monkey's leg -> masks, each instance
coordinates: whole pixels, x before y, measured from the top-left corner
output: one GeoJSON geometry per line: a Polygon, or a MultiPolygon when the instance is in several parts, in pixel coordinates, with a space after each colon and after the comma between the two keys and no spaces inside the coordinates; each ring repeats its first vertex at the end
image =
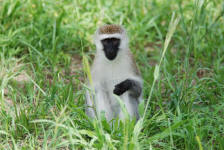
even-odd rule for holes
{"type": "MultiPolygon", "coordinates": [[[[121,98],[123,101],[125,105],[127,111],[131,118],[134,119],[134,117],[137,121],[139,119],[138,106],[138,100],[132,97],[127,93],[126,93],[122,95],[121,98]]],[[[125,116],[124,112],[120,109],[119,113],[119,117],[122,121],[125,117],[125,116]]]]}
{"type": "Polygon", "coordinates": [[[96,110],[99,114],[103,112],[104,114],[105,112],[105,116],[108,121],[110,121],[113,117],[113,110],[112,112],[111,107],[110,101],[109,99],[107,90],[103,89],[97,89],[96,92],[96,100],[95,98],[96,104],[96,110]]]}
{"type": "Polygon", "coordinates": [[[113,93],[119,96],[126,92],[127,91],[131,91],[129,92],[131,97],[136,98],[137,98],[141,95],[142,89],[141,83],[138,81],[131,79],[126,79],[126,80],[116,85],[115,86],[114,91],[113,89],[113,93]]]}
{"type": "Polygon", "coordinates": [[[105,116],[108,121],[110,121],[112,119],[113,111],[111,109],[110,105],[110,101],[108,100],[108,96],[107,92],[103,91],[105,90],[103,90],[99,89],[95,90],[95,94],[94,97],[92,93],[92,98],[89,92],[86,93],[86,106],[87,104],[86,112],[88,116],[92,118],[96,117],[97,114],[96,114],[94,110],[95,108],[98,114],[99,114],[103,112],[104,114],[105,112],[105,116]],[[94,102],[95,104],[92,103],[94,102]],[[95,106],[96,108],[93,107],[95,106]]]}

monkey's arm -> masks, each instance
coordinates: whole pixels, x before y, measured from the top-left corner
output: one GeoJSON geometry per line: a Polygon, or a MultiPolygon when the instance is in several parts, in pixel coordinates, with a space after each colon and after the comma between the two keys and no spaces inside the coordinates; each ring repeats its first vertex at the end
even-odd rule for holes
{"type": "Polygon", "coordinates": [[[126,91],[130,91],[130,96],[137,98],[141,95],[142,90],[142,86],[140,82],[132,79],[126,79],[126,80],[116,85],[115,86],[114,91],[113,89],[113,93],[119,96],[126,92],[126,91]]]}

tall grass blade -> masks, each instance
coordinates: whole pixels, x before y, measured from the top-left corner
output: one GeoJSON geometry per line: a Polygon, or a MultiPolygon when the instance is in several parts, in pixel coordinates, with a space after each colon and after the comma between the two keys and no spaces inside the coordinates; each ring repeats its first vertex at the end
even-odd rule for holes
{"type": "Polygon", "coordinates": [[[146,115],[146,113],[148,109],[149,103],[151,99],[154,87],[155,87],[156,80],[158,80],[159,76],[160,67],[166,52],[171,39],[173,34],[174,34],[174,32],[179,21],[180,17],[179,17],[175,19],[175,13],[173,13],[169,26],[169,29],[167,34],[166,37],[163,50],[162,55],[160,59],[159,65],[157,66],[156,67],[154,73],[154,78],[152,86],[150,92],[149,97],[148,97],[145,109],[143,116],[143,121],[146,115]]]}

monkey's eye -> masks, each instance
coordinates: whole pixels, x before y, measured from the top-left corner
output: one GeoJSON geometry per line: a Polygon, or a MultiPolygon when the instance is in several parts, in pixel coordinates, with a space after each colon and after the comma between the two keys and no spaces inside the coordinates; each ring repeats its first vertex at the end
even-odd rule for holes
{"type": "Polygon", "coordinates": [[[120,41],[119,39],[114,39],[112,40],[113,44],[114,45],[119,45],[120,41]]]}
{"type": "Polygon", "coordinates": [[[101,41],[103,45],[107,45],[109,41],[106,39],[105,39],[101,41]]]}
{"type": "Polygon", "coordinates": [[[106,44],[104,45],[110,44],[110,43],[114,45],[118,45],[120,43],[120,39],[114,38],[109,38],[101,40],[102,44],[106,44]]]}

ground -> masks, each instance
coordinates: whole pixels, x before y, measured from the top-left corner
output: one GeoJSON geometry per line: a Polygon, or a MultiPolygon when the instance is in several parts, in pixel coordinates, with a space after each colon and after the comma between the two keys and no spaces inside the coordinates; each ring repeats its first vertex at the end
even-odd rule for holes
{"type": "Polygon", "coordinates": [[[85,0],[63,0],[58,1],[50,0],[0,0],[0,142],[0,149],[104,149],[160,149],[219,150],[224,149],[224,47],[224,4],[222,0],[209,1],[205,0],[175,0],[171,1],[153,0],[110,1],[98,0],[89,1],[85,0]],[[86,59],[91,65],[95,52],[92,37],[97,27],[106,23],[121,24],[127,29],[130,40],[130,48],[133,53],[144,80],[144,102],[140,106],[142,118],[137,124],[128,120],[123,123],[116,124],[112,127],[104,120],[92,121],[85,114],[84,108],[87,72],[86,59]]]}

